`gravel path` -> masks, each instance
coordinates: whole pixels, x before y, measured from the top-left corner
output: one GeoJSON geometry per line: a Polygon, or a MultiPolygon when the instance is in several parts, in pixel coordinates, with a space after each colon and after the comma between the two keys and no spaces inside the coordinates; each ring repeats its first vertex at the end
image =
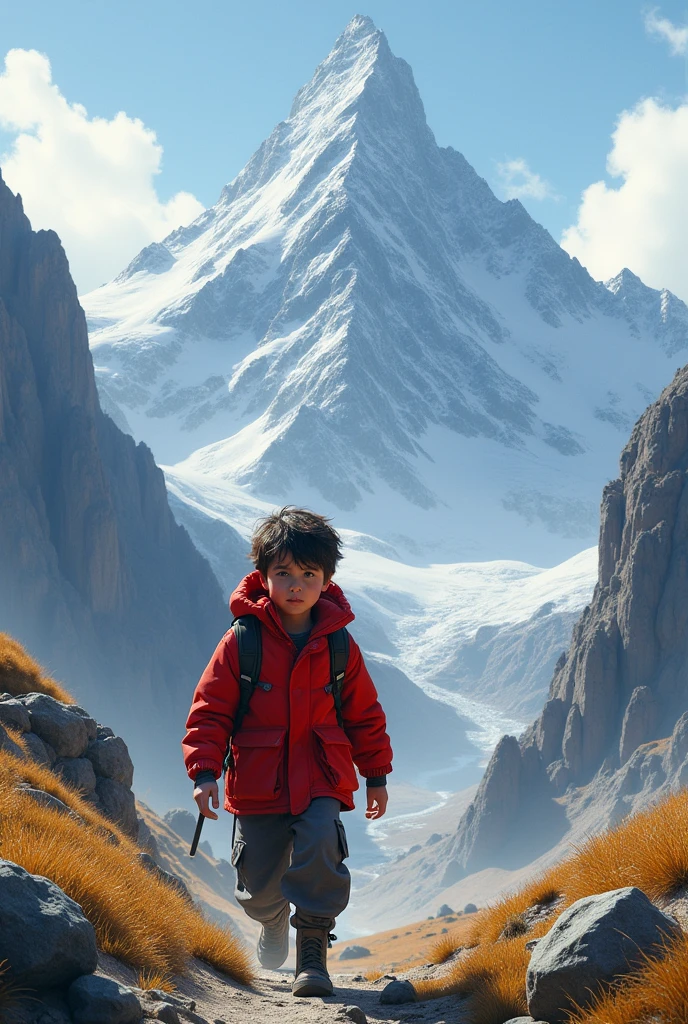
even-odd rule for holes
{"type": "MultiPolygon", "coordinates": [[[[466,1020],[460,1000],[453,998],[395,1006],[382,1006],[379,1001],[380,993],[390,979],[390,975],[371,983],[360,975],[346,974],[332,974],[335,990],[333,997],[294,999],[290,990],[293,973],[289,971],[260,971],[255,985],[251,990],[238,986],[199,961],[193,961],[192,969],[187,976],[176,979],[177,987],[175,994],[192,998],[196,1003],[195,1013],[211,1024],[349,1024],[363,1024],[356,1014],[347,1015],[346,1008],[354,1006],[362,1010],[370,1024],[463,1024],[466,1020]]],[[[110,957],[101,956],[99,972],[117,978],[127,984],[135,984],[134,973],[110,957]]],[[[409,977],[432,974],[434,969],[419,968],[409,973],[409,977]]]]}

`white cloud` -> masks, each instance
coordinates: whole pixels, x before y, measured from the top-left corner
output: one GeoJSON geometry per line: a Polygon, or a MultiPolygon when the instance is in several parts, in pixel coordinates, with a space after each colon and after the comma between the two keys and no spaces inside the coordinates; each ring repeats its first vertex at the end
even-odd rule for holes
{"type": "Polygon", "coordinates": [[[658,16],[658,7],[647,13],[645,17],[645,27],[647,32],[659,36],[669,43],[672,55],[681,56],[688,53],[688,26],[678,27],[669,20],[658,16]]]}
{"type": "Polygon", "coordinates": [[[192,194],[183,191],[162,203],[155,189],[155,177],[160,171],[162,151],[154,133],[139,120],[120,112],[110,120],[89,116],[81,104],[68,102],[53,82],[49,58],[34,50],[12,49],[6,54],[4,71],[0,76],[0,127],[13,136],[9,151],[0,158],[4,180],[13,191],[20,192],[33,228],[53,228],[63,241],[78,290],[83,293],[116,275],[143,246],[162,238],[177,226],[191,222],[204,208],[192,194]]]}
{"type": "Polygon", "coordinates": [[[526,161],[522,158],[518,158],[497,164],[497,172],[501,181],[501,190],[507,199],[520,199],[525,197],[540,200],[550,199],[558,201],[559,197],[548,182],[530,169],[526,161]]]}
{"type": "Polygon", "coordinates": [[[605,280],[626,266],[655,288],[666,287],[688,301],[688,207],[686,188],[688,180],[688,101],[673,108],[654,99],[645,99],[632,110],[623,113],[612,136],[612,148],[607,159],[607,170],[611,176],[622,179],[619,187],[609,187],[603,180],[592,184],[583,193],[576,224],[564,231],[561,244],[572,255],[577,256],[595,278],[605,280]]]}

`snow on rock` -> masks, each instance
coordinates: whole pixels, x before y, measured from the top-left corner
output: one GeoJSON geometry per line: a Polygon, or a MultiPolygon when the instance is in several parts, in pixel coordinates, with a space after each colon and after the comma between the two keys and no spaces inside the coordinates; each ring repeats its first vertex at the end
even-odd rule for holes
{"type": "Polygon", "coordinates": [[[295,100],[291,110],[216,202],[193,223],[143,251],[117,279],[84,297],[100,391],[110,412],[152,447],[158,461],[177,465],[178,474],[243,485],[269,502],[298,501],[336,514],[338,523],[381,538],[407,559],[445,561],[516,557],[552,565],[596,541],[600,485],[615,474],[618,454],[630,426],[670,377],[676,353],[688,346],[688,310],[674,295],[654,293],[626,272],[608,287],[592,279],[515,200],[501,203],[460,153],[435,143],[409,65],[393,55],[385,37],[368,18],[355,17],[295,100]]]}

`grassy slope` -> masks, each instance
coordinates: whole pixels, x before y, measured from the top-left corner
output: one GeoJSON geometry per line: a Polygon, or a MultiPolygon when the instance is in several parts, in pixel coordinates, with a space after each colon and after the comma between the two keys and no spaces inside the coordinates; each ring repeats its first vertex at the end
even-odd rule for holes
{"type": "MultiPolygon", "coordinates": [[[[688,886],[688,791],[682,791],[602,834],[591,838],[570,857],[477,915],[470,933],[455,944],[440,942],[429,958],[447,965],[442,976],[414,984],[419,998],[428,999],[453,994],[466,997],[473,1024],[496,1024],[527,1013],[525,998],[525,977],[529,959],[526,941],[545,935],[561,912],[580,898],[626,886],[637,886],[662,908],[668,909],[688,928],[688,912],[683,894],[688,886]]],[[[631,1024],[652,1019],[667,1024],[688,1020],[688,935],[671,945],[663,959],[648,961],[644,968],[617,984],[592,1007],[571,1018],[578,1024],[631,1024]]]]}
{"type": "MultiPolygon", "coordinates": [[[[227,929],[205,918],[173,889],[147,871],[140,862],[138,846],[47,768],[0,750],[0,855],[34,873],[50,878],[78,903],[95,928],[100,948],[145,973],[165,979],[185,971],[192,956],[200,958],[237,981],[249,983],[254,975],[250,956],[241,942],[227,929]],[[75,813],[69,815],[35,801],[19,787],[22,782],[56,797],[75,813]]],[[[69,703],[73,701],[59,683],[44,675],[39,665],[10,637],[0,633],[0,693],[43,692],[69,703]]],[[[12,739],[21,746],[22,736],[8,729],[12,739]]],[[[3,981],[12,982],[9,970],[3,981]]]]}

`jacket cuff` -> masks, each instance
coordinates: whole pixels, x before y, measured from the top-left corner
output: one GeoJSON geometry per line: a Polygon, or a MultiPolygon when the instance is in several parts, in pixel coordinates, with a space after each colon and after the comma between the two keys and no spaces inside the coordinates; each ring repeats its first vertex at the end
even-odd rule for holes
{"type": "Polygon", "coordinates": [[[388,764],[371,768],[359,768],[359,774],[365,779],[385,776],[391,773],[393,769],[391,763],[388,764]]]}
{"type": "Polygon", "coordinates": [[[215,773],[209,769],[205,769],[198,772],[193,781],[195,786],[198,786],[210,782],[215,782],[215,773]]]}
{"type": "Polygon", "coordinates": [[[384,787],[387,783],[387,779],[386,775],[380,775],[382,776],[368,777],[366,779],[366,788],[373,788],[384,787]]]}
{"type": "Polygon", "coordinates": [[[202,771],[212,772],[214,779],[218,779],[222,772],[217,763],[209,760],[201,760],[193,763],[187,768],[187,773],[191,780],[195,781],[198,774],[202,771]]]}

